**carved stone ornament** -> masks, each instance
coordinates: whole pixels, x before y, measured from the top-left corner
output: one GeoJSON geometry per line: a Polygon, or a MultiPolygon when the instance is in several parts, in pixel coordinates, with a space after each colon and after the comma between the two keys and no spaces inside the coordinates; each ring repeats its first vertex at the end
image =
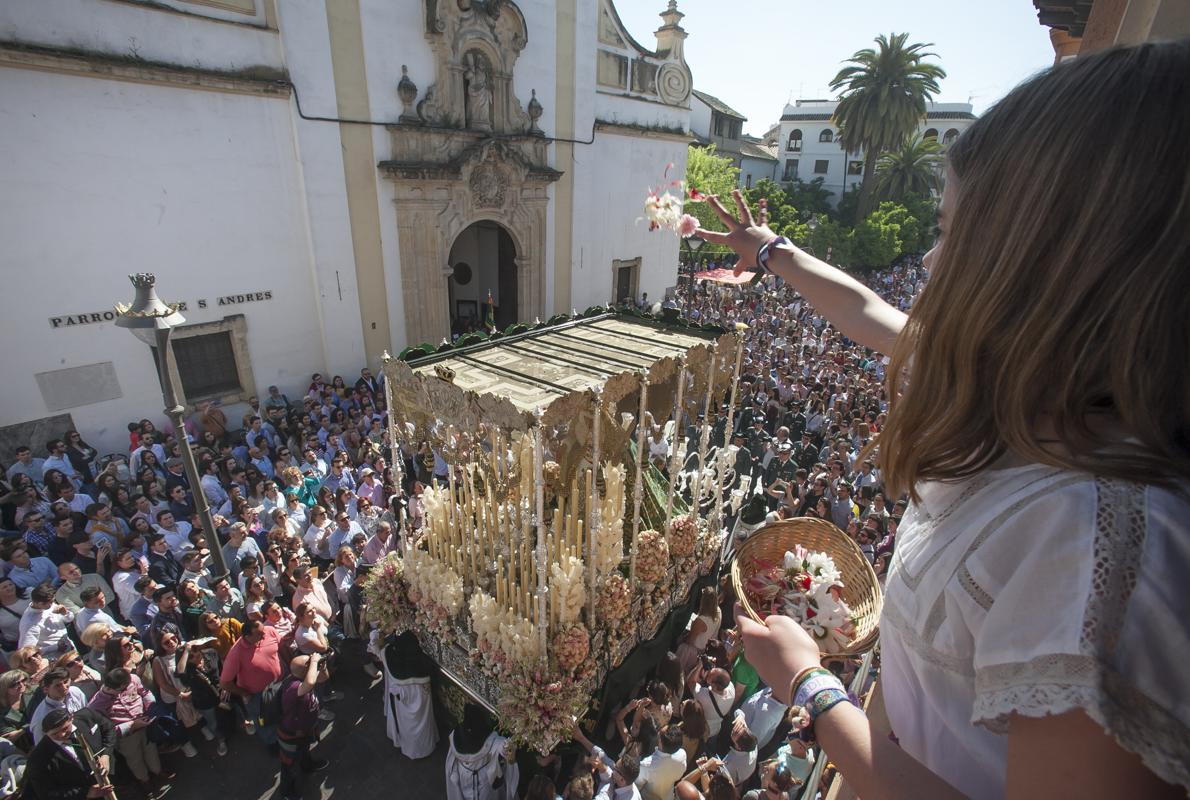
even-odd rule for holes
{"type": "Polygon", "coordinates": [[[504,206],[507,181],[498,167],[485,163],[476,167],[472,173],[469,183],[477,207],[499,207],[504,206]]]}
{"type": "Polygon", "coordinates": [[[426,34],[435,60],[435,80],[417,107],[418,116],[428,125],[498,133],[524,133],[530,130],[531,120],[512,91],[513,69],[517,58],[527,43],[528,34],[525,20],[517,5],[509,0],[426,0],[426,34]]]}

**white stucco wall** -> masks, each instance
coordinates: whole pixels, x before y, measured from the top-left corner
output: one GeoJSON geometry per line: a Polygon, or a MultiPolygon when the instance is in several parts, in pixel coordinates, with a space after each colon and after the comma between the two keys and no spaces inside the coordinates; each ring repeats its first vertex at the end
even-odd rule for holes
{"type": "Polygon", "coordinates": [[[161,398],[147,347],[110,322],[53,329],[50,316],[103,311],[134,296],[127,273],[155,271],[163,298],[188,303],[187,322],[217,321],[230,314],[245,314],[257,390],[275,382],[291,391],[324,362],[311,286],[300,173],[296,167],[288,101],[19,70],[0,72],[0,106],[7,110],[0,131],[0,152],[5,152],[4,191],[0,193],[0,271],[6,278],[6,370],[12,377],[0,389],[0,425],[20,422],[51,414],[33,378],[36,373],[112,361],[124,397],[70,409],[93,445],[112,449],[126,445],[125,421],[141,414],[160,419],[161,398]],[[272,290],[272,300],[222,307],[216,304],[218,296],[272,290]],[[207,309],[196,308],[199,297],[209,300],[207,309]]]}
{"type": "Polygon", "coordinates": [[[696,96],[692,94],[690,98],[690,131],[708,139],[711,134],[712,109],[708,105],[696,96]]]}
{"type": "MultiPolygon", "coordinates": [[[[0,39],[28,44],[65,48],[174,64],[186,67],[230,71],[262,66],[279,69],[283,66],[280,41],[277,32],[246,24],[228,24],[201,13],[181,14],[132,3],[107,2],[97,3],[86,0],[4,0],[0,5],[0,39]]],[[[304,0],[286,0],[281,5],[304,0]]]]}
{"type": "Polygon", "coordinates": [[[574,305],[580,310],[596,303],[606,303],[612,299],[612,260],[642,258],[638,290],[660,299],[665,288],[676,282],[679,241],[673,233],[648,230],[648,224],[642,220],[645,196],[650,187],[661,185],[667,163],[674,162],[670,178],[681,178],[685,173],[687,149],[685,143],[671,138],[652,138],[630,132],[614,133],[603,130],[597,133],[593,145],[576,149],[575,166],[576,182],[584,188],[575,198],[575,246],[572,274],[574,305]]]}

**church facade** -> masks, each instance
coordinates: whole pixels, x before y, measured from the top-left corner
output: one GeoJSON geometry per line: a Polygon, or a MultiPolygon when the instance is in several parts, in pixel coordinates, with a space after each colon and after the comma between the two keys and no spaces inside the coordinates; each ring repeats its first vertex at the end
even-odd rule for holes
{"type": "Polygon", "coordinates": [[[130,300],[129,272],[154,272],[162,299],[180,303],[188,323],[176,332],[178,377],[189,404],[209,398],[234,407],[275,384],[292,398],[301,394],[313,371],[354,380],[363,365],[376,369],[381,355],[495,322],[500,327],[646,293],[657,299],[675,282],[678,241],[639,222],[647,188],[684,173],[693,79],[683,57],[682,15],[672,0],[662,9],[652,48],[643,46],[625,28],[609,0],[14,0],[0,5],[0,102],[9,115],[0,137],[8,167],[0,176],[7,304],[4,320],[11,347],[0,409],[0,426],[24,432],[63,414],[97,444],[115,448],[124,438],[124,423],[158,409],[157,381],[147,348],[113,324],[113,303],[130,300]]]}

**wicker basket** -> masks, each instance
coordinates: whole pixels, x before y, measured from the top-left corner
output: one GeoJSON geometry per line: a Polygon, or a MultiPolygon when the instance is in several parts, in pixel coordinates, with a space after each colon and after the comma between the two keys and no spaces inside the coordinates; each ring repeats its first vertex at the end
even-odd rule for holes
{"type": "Polygon", "coordinates": [[[803,517],[771,523],[756,531],[736,548],[736,556],[731,569],[732,584],[740,605],[752,620],[763,621],[748,600],[744,586],[756,570],[756,560],[780,564],[785,553],[800,545],[810,550],[824,553],[832,558],[842,577],[843,584],[842,597],[854,614],[856,635],[841,653],[823,653],[824,657],[853,655],[865,652],[875,644],[882,605],[882,591],[873,568],[856,544],[842,531],[833,524],[816,518],[803,517]]]}

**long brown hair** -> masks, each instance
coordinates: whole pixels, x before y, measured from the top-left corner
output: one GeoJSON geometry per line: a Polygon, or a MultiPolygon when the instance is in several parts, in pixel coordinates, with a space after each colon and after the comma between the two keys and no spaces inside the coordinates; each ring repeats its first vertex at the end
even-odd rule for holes
{"type": "Polygon", "coordinates": [[[934,254],[931,281],[916,302],[894,348],[888,373],[892,410],[879,440],[880,460],[891,495],[911,492],[916,481],[964,478],[979,471],[1009,451],[1031,461],[1107,476],[1170,486],[1190,476],[1190,150],[1190,40],[1113,49],[1057,66],[1018,87],[977,121],[951,147],[948,155],[959,193],[944,240],[934,254]]]}

